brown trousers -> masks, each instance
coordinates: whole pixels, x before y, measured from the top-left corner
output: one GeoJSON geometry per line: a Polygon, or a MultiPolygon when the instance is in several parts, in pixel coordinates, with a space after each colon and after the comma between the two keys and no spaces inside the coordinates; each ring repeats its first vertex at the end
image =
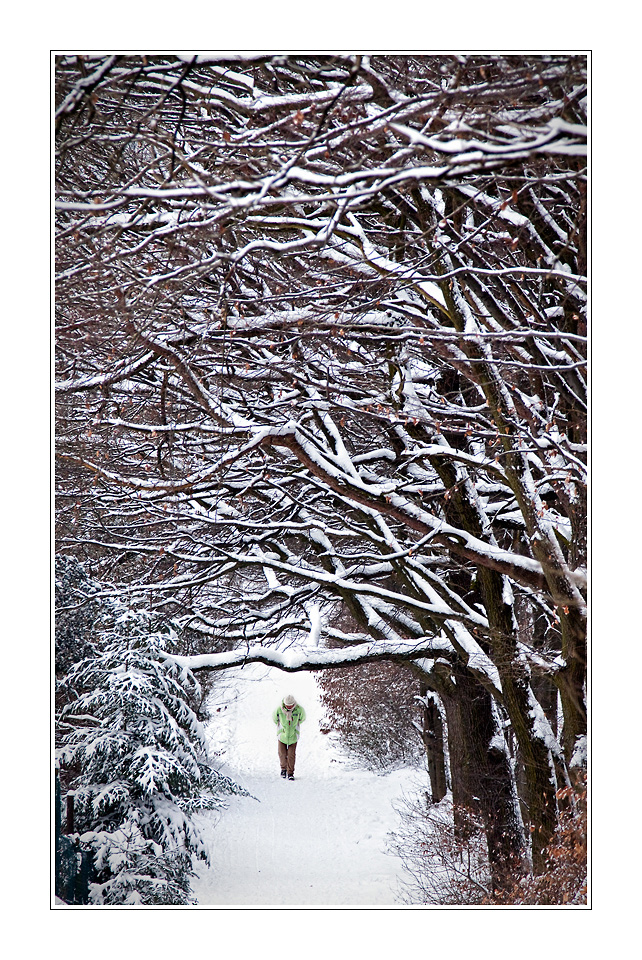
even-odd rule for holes
{"type": "Polygon", "coordinates": [[[287,745],[278,740],[278,753],[281,769],[282,770],[287,770],[288,775],[292,775],[294,773],[296,749],[297,744],[295,743],[287,745]]]}

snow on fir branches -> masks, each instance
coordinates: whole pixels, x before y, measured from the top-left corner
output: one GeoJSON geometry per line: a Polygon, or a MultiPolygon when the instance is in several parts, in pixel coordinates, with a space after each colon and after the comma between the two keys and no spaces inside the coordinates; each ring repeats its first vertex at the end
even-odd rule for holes
{"type": "Polygon", "coordinates": [[[104,621],[98,628],[99,652],[74,664],[58,685],[58,695],[65,700],[59,711],[60,747],[57,760],[73,790],[75,827],[81,846],[93,854],[95,874],[89,901],[98,904],[184,904],[192,902],[190,882],[196,860],[208,861],[208,853],[192,814],[200,810],[224,807],[224,795],[246,792],[214,769],[207,757],[207,746],[203,728],[187,701],[196,683],[192,675],[162,657],[172,639],[171,632],[150,632],[149,617],[117,603],[112,605],[113,623],[108,628],[104,621]]]}

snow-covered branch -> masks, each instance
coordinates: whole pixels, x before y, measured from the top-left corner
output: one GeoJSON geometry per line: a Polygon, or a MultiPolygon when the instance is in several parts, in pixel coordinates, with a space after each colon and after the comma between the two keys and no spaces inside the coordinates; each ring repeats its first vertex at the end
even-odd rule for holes
{"type": "Polygon", "coordinates": [[[379,661],[401,662],[437,657],[452,652],[450,644],[437,638],[426,638],[422,641],[388,646],[377,643],[360,644],[340,649],[294,648],[279,650],[257,645],[229,652],[190,656],[164,655],[166,659],[191,672],[208,671],[218,671],[253,663],[259,663],[276,667],[285,672],[313,671],[352,666],[379,661]]]}

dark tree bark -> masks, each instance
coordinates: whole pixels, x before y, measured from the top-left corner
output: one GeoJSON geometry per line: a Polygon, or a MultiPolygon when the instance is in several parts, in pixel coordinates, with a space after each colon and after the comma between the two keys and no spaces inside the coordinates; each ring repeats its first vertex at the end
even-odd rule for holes
{"type": "Polygon", "coordinates": [[[510,760],[490,695],[470,674],[466,668],[457,666],[454,671],[456,695],[442,697],[446,709],[455,823],[464,841],[468,827],[467,811],[480,816],[484,824],[487,840],[493,890],[501,891],[510,887],[516,875],[524,871],[526,851],[523,829],[516,796],[510,760]]]}
{"type": "Polygon", "coordinates": [[[426,684],[421,685],[420,694],[424,702],[422,713],[422,738],[426,754],[432,801],[436,804],[446,796],[447,790],[446,770],[443,723],[439,708],[434,699],[428,695],[428,688],[426,684]]]}

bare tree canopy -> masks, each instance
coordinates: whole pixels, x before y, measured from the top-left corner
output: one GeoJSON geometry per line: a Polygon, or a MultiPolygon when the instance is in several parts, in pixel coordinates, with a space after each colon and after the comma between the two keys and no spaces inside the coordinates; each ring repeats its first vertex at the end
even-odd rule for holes
{"type": "MultiPolygon", "coordinates": [[[[57,547],[88,561],[107,589],[145,598],[199,643],[176,659],[193,670],[219,669],[242,660],[259,660],[289,669],[322,669],[385,658],[412,662],[430,688],[446,700],[476,689],[488,698],[485,773],[490,783],[499,762],[512,796],[510,752],[515,750],[525,777],[523,815],[531,827],[536,871],[557,819],[556,789],[566,784],[586,734],[586,57],[564,56],[60,56],[56,67],[56,251],[57,547]]],[[[509,855],[524,854],[516,839],[509,855]]]]}

